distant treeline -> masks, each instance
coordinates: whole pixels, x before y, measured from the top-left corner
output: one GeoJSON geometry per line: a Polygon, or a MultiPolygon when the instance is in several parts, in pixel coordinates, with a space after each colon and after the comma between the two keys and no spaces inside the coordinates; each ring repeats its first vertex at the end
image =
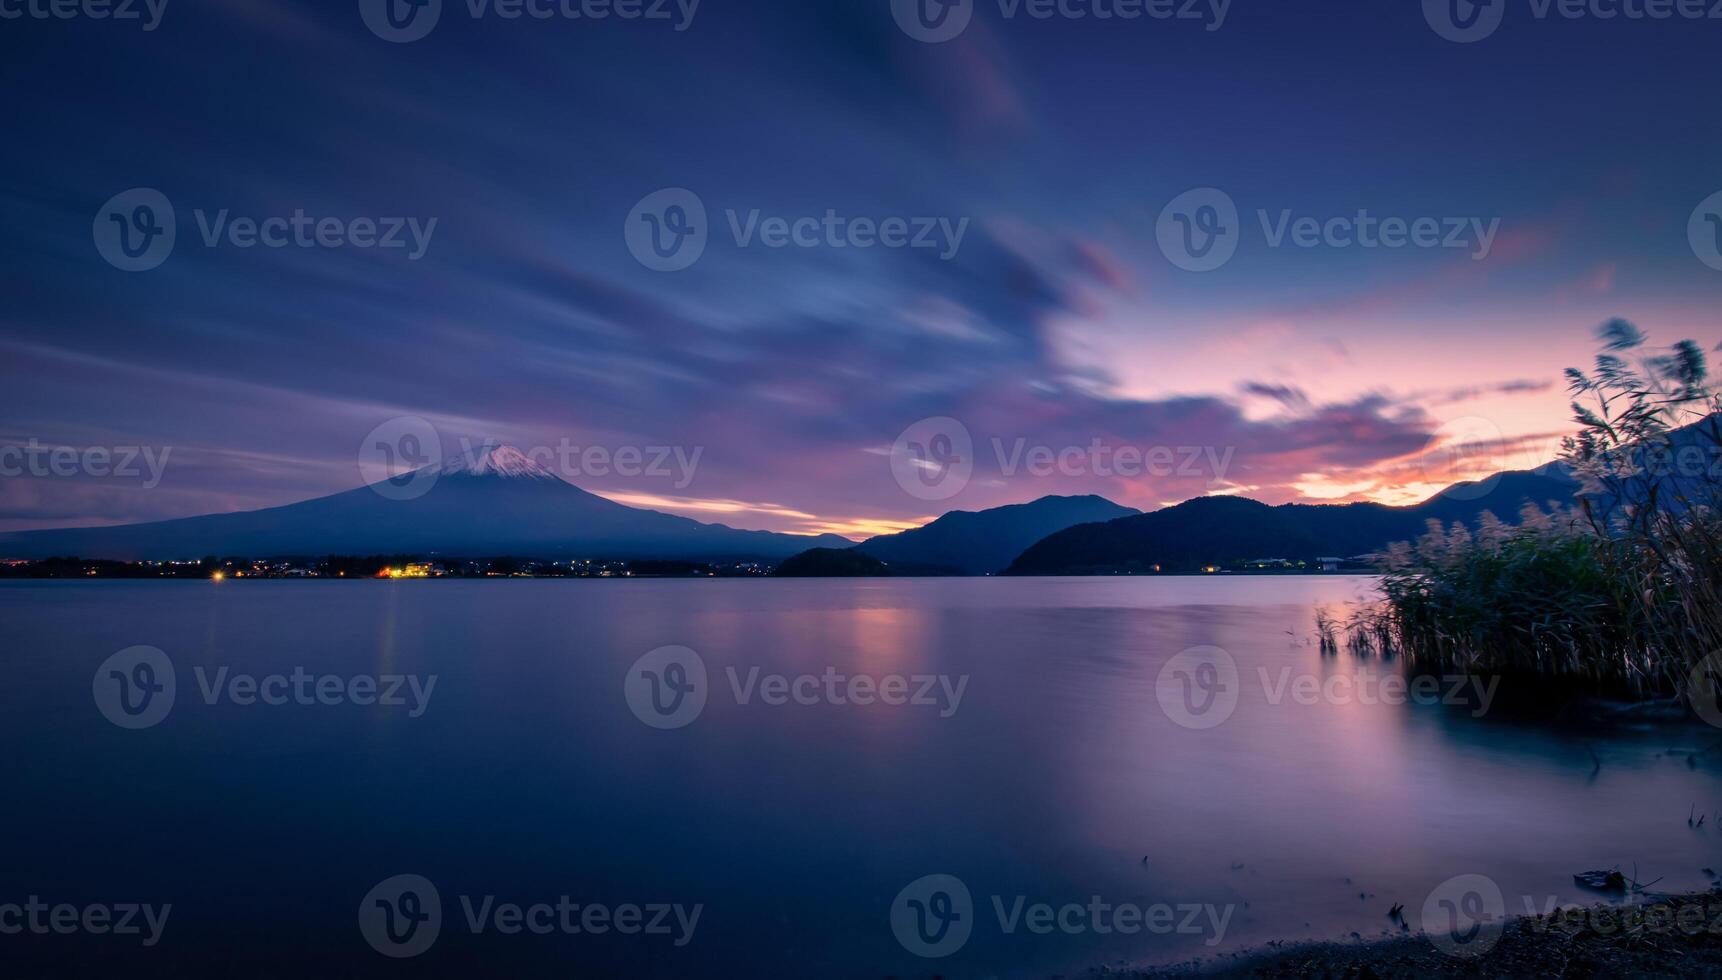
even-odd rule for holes
{"type": "Polygon", "coordinates": [[[333,578],[343,579],[542,577],[740,577],[769,575],[771,564],[746,560],[706,562],[658,559],[578,559],[556,560],[504,556],[473,559],[451,559],[419,555],[344,556],[251,558],[210,556],[198,560],[124,561],[63,556],[37,560],[0,562],[0,579],[152,579],[333,578]]]}

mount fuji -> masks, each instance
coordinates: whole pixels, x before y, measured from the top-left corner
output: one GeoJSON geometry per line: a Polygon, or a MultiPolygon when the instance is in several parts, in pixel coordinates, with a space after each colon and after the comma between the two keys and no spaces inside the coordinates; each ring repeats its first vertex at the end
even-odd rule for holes
{"type": "Polygon", "coordinates": [[[578,488],[511,446],[492,446],[386,481],[323,497],[266,509],[110,527],[41,530],[0,534],[0,557],[24,559],[63,556],[109,559],[193,559],[205,556],[275,556],[421,554],[464,558],[486,556],[777,560],[810,547],[847,547],[854,543],[836,535],[805,536],[739,529],[621,504],[578,488]]]}

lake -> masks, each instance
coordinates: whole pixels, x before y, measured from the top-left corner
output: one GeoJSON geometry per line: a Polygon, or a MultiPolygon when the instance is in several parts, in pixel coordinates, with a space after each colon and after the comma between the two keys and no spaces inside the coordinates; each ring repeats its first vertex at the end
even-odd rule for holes
{"type": "Polygon", "coordinates": [[[26,923],[32,895],[40,924],[0,936],[0,954],[22,971],[284,975],[1038,976],[1226,953],[1276,939],[1369,937],[1398,929],[1386,912],[1400,902],[1415,928],[1426,905],[1588,900],[1572,873],[1616,865],[1663,890],[1703,889],[1722,855],[1716,770],[1685,757],[1722,737],[1710,727],[1602,735],[1526,725],[1439,688],[1406,687],[1391,666],[1316,649],[1314,609],[1363,598],[1373,581],[1360,576],[1063,579],[12,582],[0,584],[7,676],[0,712],[8,759],[0,927],[26,923]],[[118,936],[107,927],[132,903],[153,908],[159,925],[118,936]]]}

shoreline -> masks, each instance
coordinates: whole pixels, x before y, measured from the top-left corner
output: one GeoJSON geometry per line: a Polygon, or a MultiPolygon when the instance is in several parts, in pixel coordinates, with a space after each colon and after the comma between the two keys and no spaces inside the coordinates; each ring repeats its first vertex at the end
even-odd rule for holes
{"type": "MultiPolygon", "coordinates": [[[[756,569],[767,563],[712,563],[700,571],[659,572],[620,567],[605,571],[536,569],[531,571],[452,572],[391,575],[365,570],[350,574],[324,572],[293,574],[226,566],[219,577],[210,570],[156,571],[114,570],[44,573],[19,572],[9,569],[0,560],[0,581],[205,581],[231,579],[260,580],[328,580],[332,581],[557,579],[767,579],[782,581],[846,580],[872,582],[883,580],[1015,579],[1123,579],[1356,578],[1379,578],[1381,573],[1369,570],[1268,570],[1174,571],[1151,573],[1057,573],[1009,575],[995,573],[968,574],[909,573],[886,575],[783,575],[756,569]]],[[[608,564],[626,566],[626,560],[608,564]]]]}
{"type": "Polygon", "coordinates": [[[1510,917],[1496,935],[1480,931],[1468,946],[1444,940],[1441,945],[1459,952],[1445,952],[1428,934],[1406,930],[1403,935],[1351,941],[1274,942],[1229,954],[1174,965],[1135,969],[1096,968],[1083,975],[1089,980],[1168,980],[1172,978],[1361,978],[1611,976],[1722,977],[1722,886],[1709,892],[1645,895],[1639,901],[1565,906],[1547,914],[1510,917]]]}

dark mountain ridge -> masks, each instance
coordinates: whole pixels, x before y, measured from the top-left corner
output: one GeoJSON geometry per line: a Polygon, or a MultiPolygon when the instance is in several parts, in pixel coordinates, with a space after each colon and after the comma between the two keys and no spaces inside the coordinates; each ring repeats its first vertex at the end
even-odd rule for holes
{"type": "Polygon", "coordinates": [[[1107,520],[1141,513],[1096,495],[1064,496],[1048,495],[1026,503],[1007,505],[979,511],[952,511],[925,525],[889,535],[875,536],[853,547],[855,551],[891,565],[897,574],[984,574],[1001,570],[1026,548],[1050,534],[1078,524],[1107,520]]]}
{"type": "Polygon", "coordinates": [[[791,556],[778,565],[773,574],[778,577],[881,577],[896,574],[915,574],[912,570],[896,569],[853,548],[813,548],[791,556]]]}
{"type": "Polygon", "coordinates": [[[1570,504],[1579,485],[1559,471],[1544,469],[1503,473],[1482,481],[1458,484],[1419,504],[1400,508],[1376,503],[1270,505],[1234,495],[1202,497],[1150,513],[1075,526],[1049,536],[1024,551],[1007,569],[1007,574],[1112,574],[1122,572],[1192,572],[1204,566],[1270,558],[1309,560],[1321,557],[1351,557],[1379,550],[1392,541],[1412,539],[1423,533],[1428,521],[1474,525],[1485,510],[1512,522],[1527,501],[1541,506],[1570,504]]]}
{"type": "Polygon", "coordinates": [[[836,535],[802,536],[741,529],[624,505],[578,488],[506,445],[450,461],[438,471],[427,493],[399,500],[382,483],[273,508],[120,526],[16,532],[0,535],[0,557],[25,559],[67,555],[99,559],[193,559],[208,555],[433,554],[452,557],[517,556],[546,557],[574,556],[622,559],[781,559],[811,546],[848,547],[853,543],[836,535]]]}

